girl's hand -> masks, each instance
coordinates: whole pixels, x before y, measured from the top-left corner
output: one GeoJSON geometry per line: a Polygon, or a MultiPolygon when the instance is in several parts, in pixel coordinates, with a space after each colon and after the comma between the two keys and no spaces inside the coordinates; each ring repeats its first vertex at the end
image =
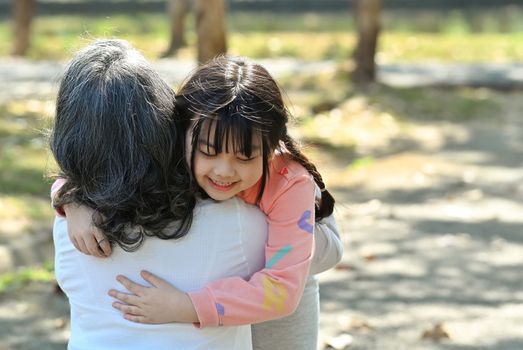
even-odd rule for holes
{"type": "Polygon", "coordinates": [[[93,225],[92,218],[95,211],[87,206],[71,203],[64,205],[64,210],[66,214],[68,230],[68,233],[70,240],[77,250],[87,255],[91,255],[102,258],[110,256],[112,252],[111,247],[105,235],[93,225]]]}
{"type": "Polygon", "coordinates": [[[149,287],[143,286],[133,282],[124,276],[118,276],[117,279],[131,294],[124,293],[113,289],[109,290],[109,295],[119,300],[121,302],[114,302],[113,307],[123,312],[125,319],[138,323],[155,324],[171,323],[175,322],[188,323],[199,322],[198,318],[191,300],[187,294],[179,290],[164,280],[146,271],[142,271],[141,276],[152,285],[149,287]]]}

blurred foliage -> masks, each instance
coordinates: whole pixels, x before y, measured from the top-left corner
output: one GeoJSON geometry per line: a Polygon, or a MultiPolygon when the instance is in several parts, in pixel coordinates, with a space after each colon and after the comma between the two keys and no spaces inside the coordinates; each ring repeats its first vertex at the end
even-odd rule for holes
{"type": "Polygon", "coordinates": [[[2,175],[0,179],[0,222],[2,226],[0,232],[26,230],[31,232],[31,227],[39,227],[46,222],[48,227],[52,219],[52,212],[49,202],[49,181],[44,176],[54,166],[47,149],[47,138],[45,130],[48,126],[53,103],[49,101],[27,100],[29,101],[15,101],[0,105],[0,170],[2,175]],[[6,224],[4,220],[8,220],[10,224],[6,224]]]}
{"type": "MultiPolygon", "coordinates": [[[[383,14],[383,29],[378,57],[381,62],[391,62],[429,60],[470,62],[485,61],[510,61],[523,59],[523,48],[520,44],[523,37],[523,7],[508,7],[496,10],[454,11],[447,13],[432,11],[390,11],[383,14]]],[[[348,13],[327,14],[251,13],[233,12],[227,18],[229,33],[229,52],[255,58],[288,56],[310,60],[330,59],[343,60],[350,57],[355,41],[352,16],[348,13]]],[[[36,59],[63,59],[95,37],[117,37],[129,40],[151,58],[160,56],[168,42],[168,22],[166,16],[161,14],[136,14],[109,16],[44,16],[36,17],[33,29],[33,41],[28,57],[36,59]]],[[[193,16],[189,14],[187,24],[187,40],[190,46],[177,52],[179,58],[194,58],[194,46],[196,41],[193,16]]],[[[10,30],[9,21],[2,21],[0,25],[0,55],[7,55],[10,47],[10,30]]]]}
{"type": "MultiPolygon", "coordinates": [[[[306,152],[316,161],[323,162],[325,166],[332,167],[332,162],[337,167],[350,171],[371,165],[377,155],[395,151],[395,147],[405,147],[407,138],[412,140],[408,142],[408,147],[415,147],[424,134],[420,131],[424,126],[445,123],[492,122],[497,123],[501,122],[503,106],[507,104],[506,94],[489,89],[460,87],[441,89],[436,87],[414,88],[393,88],[380,85],[373,85],[364,90],[360,90],[350,84],[347,71],[342,68],[328,73],[284,77],[278,80],[286,93],[291,112],[295,116],[294,125],[291,131],[294,136],[301,139],[307,147],[306,152]]],[[[335,171],[328,171],[327,178],[335,183],[335,171]]],[[[345,176],[342,171],[338,176],[345,176]]],[[[510,98],[517,98],[517,94],[510,98]]]]}
{"type": "Polygon", "coordinates": [[[15,271],[2,274],[0,274],[0,295],[3,293],[17,290],[32,282],[49,282],[55,280],[53,264],[49,262],[45,262],[42,267],[27,267],[21,268],[15,271]]]}

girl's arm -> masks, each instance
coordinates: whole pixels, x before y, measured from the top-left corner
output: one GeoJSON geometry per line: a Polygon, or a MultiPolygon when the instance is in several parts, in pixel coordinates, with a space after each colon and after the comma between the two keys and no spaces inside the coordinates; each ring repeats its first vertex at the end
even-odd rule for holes
{"type": "Polygon", "coordinates": [[[108,294],[125,303],[115,302],[114,306],[125,313],[125,317],[131,321],[145,323],[158,323],[198,321],[200,327],[257,323],[286,316],[292,313],[299,303],[309,271],[312,256],[314,219],[314,183],[310,175],[301,167],[295,167],[272,174],[259,207],[266,213],[269,226],[266,250],[266,267],[262,270],[254,273],[248,281],[238,277],[225,278],[207,284],[202,290],[188,293],[189,299],[186,294],[170,287],[169,297],[164,293],[166,286],[150,274],[145,274],[144,278],[151,283],[150,287],[141,286],[119,275],[119,280],[132,294],[111,290],[108,294]],[[178,315],[192,308],[196,311],[195,318],[189,319],[178,315]]]}
{"type": "Polygon", "coordinates": [[[225,279],[213,282],[200,291],[189,294],[197,313],[201,327],[224,325],[235,325],[257,323],[286,316],[294,312],[300,300],[309,271],[314,241],[313,235],[314,221],[314,182],[305,169],[297,174],[291,169],[277,173],[272,173],[264,193],[260,207],[267,214],[268,228],[268,240],[265,251],[266,265],[264,269],[256,273],[247,281],[238,277],[225,279]]]}
{"type": "Polygon", "coordinates": [[[306,170],[295,163],[277,172],[271,172],[260,206],[267,216],[268,228],[267,244],[265,248],[265,268],[257,272],[247,281],[237,277],[220,280],[209,284],[201,291],[189,294],[198,315],[201,327],[223,325],[235,325],[261,322],[290,315],[297,307],[308,276],[314,243],[314,182],[306,170]]]}
{"type": "Polygon", "coordinates": [[[93,224],[92,218],[94,210],[88,207],[74,203],[67,204],[59,207],[54,205],[54,199],[59,190],[65,183],[65,179],[57,179],[53,184],[51,188],[51,198],[57,215],[67,217],[67,223],[69,239],[76,249],[85,254],[103,258],[110,256],[112,252],[111,247],[104,234],[97,228],[93,224]]]}

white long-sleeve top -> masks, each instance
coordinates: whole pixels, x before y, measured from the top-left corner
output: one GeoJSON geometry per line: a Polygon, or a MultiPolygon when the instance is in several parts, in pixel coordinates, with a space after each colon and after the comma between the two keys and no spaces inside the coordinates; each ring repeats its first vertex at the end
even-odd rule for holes
{"type": "Polygon", "coordinates": [[[125,290],[115,279],[118,274],[122,274],[143,285],[148,285],[139,275],[141,270],[151,271],[185,292],[200,289],[209,282],[226,277],[239,276],[246,278],[263,268],[265,261],[264,250],[267,234],[266,217],[255,207],[234,198],[224,202],[216,203],[210,200],[201,201],[197,204],[190,232],[181,240],[162,240],[155,238],[147,238],[142,246],[135,252],[126,252],[115,245],[111,257],[103,259],[85,255],[77,251],[68,239],[66,218],[56,216],[53,233],[55,248],[55,270],[57,281],[69,299],[71,310],[71,336],[67,349],[74,350],[106,349],[110,350],[175,349],[252,350],[250,325],[240,326],[210,327],[199,330],[191,324],[170,324],[156,325],[133,323],[124,319],[121,313],[110,305],[114,300],[107,293],[111,288],[125,290]]]}

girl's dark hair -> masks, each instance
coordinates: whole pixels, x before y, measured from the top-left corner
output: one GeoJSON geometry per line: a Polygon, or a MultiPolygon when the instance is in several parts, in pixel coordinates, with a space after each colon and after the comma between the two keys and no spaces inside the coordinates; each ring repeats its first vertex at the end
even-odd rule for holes
{"type": "Polygon", "coordinates": [[[173,121],[175,93],[159,76],[141,54],[123,40],[101,40],[79,51],[68,66],[61,81],[56,104],[56,115],[50,141],[50,148],[60,169],[58,175],[67,181],[57,194],[55,205],[62,205],[73,202],[89,206],[97,211],[93,218],[95,225],[105,233],[111,243],[116,243],[128,251],[136,250],[147,236],[155,236],[164,239],[176,239],[184,236],[190,227],[195,200],[194,193],[190,189],[190,174],[183,156],[183,144],[173,121]]]}
{"type": "Polygon", "coordinates": [[[277,150],[290,155],[291,159],[302,165],[312,176],[322,191],[322,198],[316,209],[316,216],[318,220],[331,214],[334,206],[334,199],[327,190],[320,174],[313,163],[302,153],[298,145],[287,132],[287,123],[290,115],[285,105],[278,85],[264,67],[241,57],[220,56],[197,69],[182,86],[177,96],[176,105],[184,134],[192,127],[192,137],[191,162],[192,164],[202,129],[208,132],[214,129],[213,144],[219,154],[222,150],[222,146],[228,147],[230,139],[234,152],[241,152],[250,158],[253,134],[260,133],[262,141],[263,172],[258,200],[261,198],[268,174],[268,159],[272,152],[277,150]]]}

